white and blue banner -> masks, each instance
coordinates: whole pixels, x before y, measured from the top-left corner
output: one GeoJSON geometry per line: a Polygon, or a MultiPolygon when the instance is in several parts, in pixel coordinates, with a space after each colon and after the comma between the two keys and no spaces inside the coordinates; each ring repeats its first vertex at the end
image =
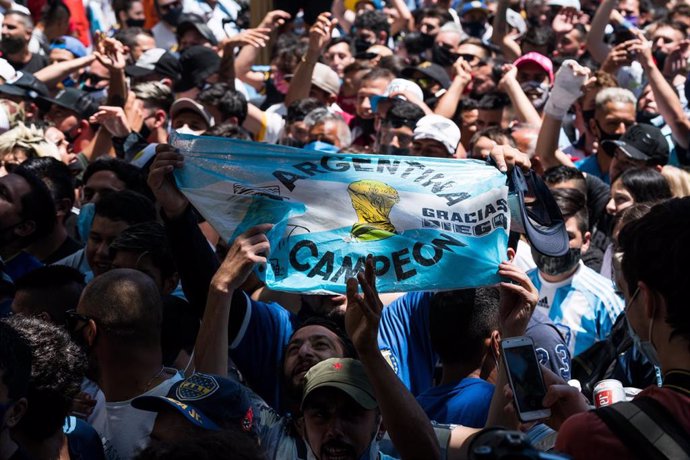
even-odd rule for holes
{"type": "Polygon", "coordinates": [[[445,290],[499,283],[498,265],[506,256],[510,215],[507,199],[506,175],[480,161],[340,153],[322,153],[275,145],[220,138],[177,135],[171,142],[185,156],[185,166],[174,173],[178,186],[207,221],[228,241],[255,225],[271,222],[275,226],[267,235],[271,245],[270,264],[257,270],[268,287],[275,290],[320,293],[345,293],[345,280],[363,269],[367,254],[375,256],[379,292],[398,292],[422,290],[445,290]]]}

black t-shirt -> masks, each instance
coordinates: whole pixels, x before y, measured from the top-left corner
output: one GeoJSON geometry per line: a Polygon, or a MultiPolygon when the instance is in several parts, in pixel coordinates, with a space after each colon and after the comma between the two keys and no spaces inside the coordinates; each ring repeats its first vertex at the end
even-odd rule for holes
{"type": "Polygon", "coordinates": [[[32,74],[48,65],[48,61],[46,57],[38,54],[32,53],[31,59],[26,63],[20,63],[8,61],[16,71],[21,71],[25,73],[32,73],[32,74]]]}
{"type": "Polygon", "coordinates": [[[59,248],[42,261],[40,261],[47,265],[50,265],[56,262],[73,254],[83,248],[80,244],[72,238],[68,236],[65,241],[61,244],[59,248]]]}

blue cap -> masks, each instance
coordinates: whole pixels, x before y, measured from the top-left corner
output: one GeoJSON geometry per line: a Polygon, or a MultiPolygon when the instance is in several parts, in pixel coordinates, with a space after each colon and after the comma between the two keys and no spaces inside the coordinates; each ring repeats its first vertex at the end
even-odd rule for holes
{"type": "Polygon", "coordinates": [[[83,57],[87,55],[87,51],[84,45],[77,38],[69,36],[62,36],[53,40],[50,44],[49,49],[64,49],[70,52],[77,58],[83,57]]]}
{"type": "Polygon", "coordinates": [[[464,3],[461,8],[460,12],[460,16],[464,15],[470,11],[478,9],[482,10],[487,13],[489,10],[485,2],[478,0],[473,1],[464,3]]]}
{"type": "Polygon", "coordinates": [[[191,376],[174,384],[166,396],[142,396],[134,399],[131,404],[137,409],[154,412],[158,412],[164,408],[174,408],[191,423],[200,428],[213,431],[219,431],[234,424],[245,431],[251,431],[253,426],[254,414],[250,392],[245,386],[233,380],[217,376],[199,373],[195,373],[191,376]]]}

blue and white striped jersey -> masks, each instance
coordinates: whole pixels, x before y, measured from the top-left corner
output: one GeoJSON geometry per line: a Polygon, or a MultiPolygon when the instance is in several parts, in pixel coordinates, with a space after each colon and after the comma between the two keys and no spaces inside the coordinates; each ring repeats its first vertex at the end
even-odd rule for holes
{"type": "Polygon", "coordinates": [[[584,265],[581,261],[579,267],[573,275],[562,282],[552,283],[544,280],[536,269],[529,271],[528,275],[539,292],[539,300],[537,308],[543,308],[550,318],[562,332],[572,356],[576,356],[598,341],[604,339],[608,336],[615,321],[624,308],[624,301],[615,294],[612,282],[584,265]]]}

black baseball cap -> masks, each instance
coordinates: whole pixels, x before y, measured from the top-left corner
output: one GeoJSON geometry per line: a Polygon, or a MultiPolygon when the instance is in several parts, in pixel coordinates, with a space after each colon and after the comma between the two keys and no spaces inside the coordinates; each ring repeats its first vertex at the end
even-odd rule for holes
{"type": "Polygon", "coordinates": [[[219,70],[221,60],[217,53],[212,49],[206,46],[201,45],[197,45],[187,48],[181,52],[179,62],[181,69],[181,77],[177,82],[173,89],[177,92],[186,91],[195,87],[201,87],[206,79],[211,75],[219,70]]]}
{"type": "Polygon", "coordinates": [[[444,89],[448,89],[451,83],[450,78],[444,68],[439,65],[426,60],[415,67],[407,67],[401,72],[402,77],[413,80],[412,76],[417,72],[421,73],[439,83],[444,89]]]}
{"type": "Polygon", "coordinates": [[[40,97],[49,97],[49,91],[46,85],[31,74],[18,71],[13,79],[7,80],[4,84],[0,85],[0,93],[12,96],[16,96],[28,99],[34,100],[40,97]]]}
{"type": "Polygon", "coordinates": [[[135,77],[143,77],[155,73],[163,77],[168,77],[176,81],[180,78],[180,65],[178,60],[174,55],[163,49],[159,48],[152,48],[143,53],[134,65],[126,66],[125,71],[128,76],[135,77]]]}
{"type": "Polygon", "coordinates": [[[514,167],[509,175],[509,205],[512,217],[511,230],[525,234],[532,247],[540,253],[548,256],[557,257],[565,255],[569,248],[569,239],[561,211],[547,186],[537,174],[531,170],[526,174],[518,167],[514,167]],[[527,195],[529,202],[524,199],[527,195]]]}
{"type": "Polygon", "coordinates": [[[664,165],[668,162],[669,154],[669,147],[666,139],[660,129],[651,125],[638,123],[629,127],[619,140],[607,140],[602,143],[602,147],[606,154],[613,157],[616,149],[620,149],[626,156],[632,159],[644,161],[650,165],[664,165]]]}
{"type": "Polygon", "coordinates": [[[194,29],[213,46],[217,46],[218,41],[215,35],[201,16],[194,14],[188,13],[182,15],[176,29],[176,35],[179,43],[181,37],[189,30],[194,29]]]}
{"type": "Polygon", "coordinates": [[[81,119],[87,119],[98,111],[99,105],[87,92],[74,88],[66,88],[62,90],[53,98],[44,97],[42,99],[51,103],[75,112],[81,119]]]}

